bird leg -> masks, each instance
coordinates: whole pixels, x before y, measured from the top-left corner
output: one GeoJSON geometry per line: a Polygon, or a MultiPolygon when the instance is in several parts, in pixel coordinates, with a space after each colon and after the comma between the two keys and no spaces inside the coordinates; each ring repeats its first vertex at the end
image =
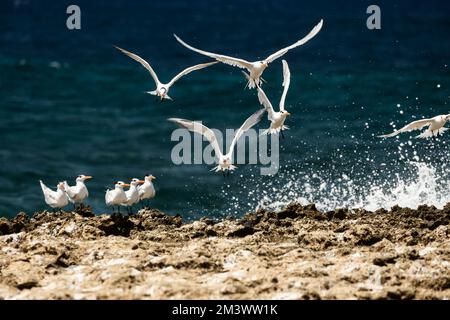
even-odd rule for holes
{"type": "Polygon", "coordinates": [[[282,139],[286,139],[285,138],[282,128],[280,131],[282,138],[282,139]]]}

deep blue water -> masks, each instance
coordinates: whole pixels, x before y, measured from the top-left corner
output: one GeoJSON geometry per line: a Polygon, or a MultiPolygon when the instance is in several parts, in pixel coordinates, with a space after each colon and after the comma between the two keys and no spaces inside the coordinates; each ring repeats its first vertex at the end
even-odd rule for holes
{"type": "MultiPolygon", "coordinates": [[[[22,210],[30,213],[46,208],[38,182],[39,178],[51,186],[62,180],[72,181],[78,173],[95,176],[88,184],[91,195],[87,202],[98,212],[104,212],[104,190],[117,180],[140,177],[149,172],[156,176],[157,197],[153,200],[153,206],[170,213],[191,217],[240,214],[259,205],[277,206],[293,200],[318,203],[324,209],[340,206],[388,207],[394,203],[413,206],[422,203],[441,205],[449,200],[448,134],[436,141],[418,141],[409,133],[392,140],[380,140],[374,136],[392,130],[391,123],[401,126],[414,119],[449,113],[450,1],[376,1],[381,8],[382,29],[374,31],[366,28],[366,8],[372,1],[158,1],[50,1],[2,0],[0,6],[0,215],[11,216],[22,210]],[[209,60],[179,45],[171,34],[176,33],[188,42],[203,49],[253,60],[262,58],[304,36],[323,17],[323,30],[307,44],[290,52],[284,57],[289,63],[292,75],[286,106],[292,114],[287,124],[291,127],[282,143],[279,175],[273,177],[259,176],[259,166],[242,165],[226,179],[209,171],[212,165],[173,165],[170,158],[171,150],[176,143],[169,141],[174,125],[165,120],[170,117],[202,120],[208,126],[219,129],[236,128],[259,107],[255,91],[244,90],[245,82],[239,70],[223,65],[217,65],[182,78],[171,90],[172,102],[160,103],[144,92],[155,88],[145,69],[112,47],[117,45],[136,53],[150,61],[162,80],[168,79],[187,66],[209,60]],[[71,31],[66,28],[66,8],[71,3],[79,4],[82,14],[82,30],[71,31]]],[[[281,58],[266,69],[264,89],[275,106],[281,94],[281,58]]],[[[265,119],[257,128],[268,127],[265,119]]]]}

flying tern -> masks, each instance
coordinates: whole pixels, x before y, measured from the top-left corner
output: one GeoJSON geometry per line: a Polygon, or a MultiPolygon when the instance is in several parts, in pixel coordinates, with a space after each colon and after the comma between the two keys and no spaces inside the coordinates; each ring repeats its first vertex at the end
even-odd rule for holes
{"type": "Polygon", "coordinates": [[[449,129],[444,127],[446,122],[450,121],[450,114],[445,115],[439,115],[432,118],[414,121],[403,127],[389,134],[381,135],[377,137],[384,138],[393,137],[401,133],[415,130],[419,130],[424,127],[428,128],[421,133],[415,137],[417,138],[427,138],[431,137],[435,138],[439,135],[443,135],[442,134],[449,129]]]}
{"type": "Polygon", "coordinates": [[[291,114],[285,110],[285,101],[287,93],[290,83],[290,73],[288,65],[286,61],[282,59],[283,67],[283,84],[284,89],[280,100],[279,107],[280,111],[275,111],[272,105],[262,88],[258,86],[258,96],[260,103],[264,106],[268,113],[268,118],[271,122],[270,127],[262,133],[275,134],[281,132],[282,137],[284,138],[283,131],[289,129],[284,123],[287,117],[291,114]]]}
{"type": "Polygon", "coordinates": [[[190,131],[198,133],[204,136],[209,142],[213,148],[218,159],[218,165],[211,170],[217,172],[222,171],[225,176],[225,171],[231,172],[237,168],[232,163],[232,156],[235,145],[239,139],[245,132],[258,123],[261,119],[265,109],[260,109],[249,117],[236,132],[233,139],[229,149],[228,153],[224,154],[222,152],[217,139],[213,131],[199,122],[193,121],[177,118],[173,118],[167,119],[189,130],[190,131]]]}
{"type": "Polygon", "coordinates": [[[262,84],[261,76],[270,63],[286,54],[290,50],[304,44],[314,37],[321,29],[323,24],[323,20],[319,20],[321,21],[312,29],[308,35],[289,46],[279,50],[262,60],[253,62],[220,54],[213,53],[198,49],[190,45],[185,42],[175,34],[174,35],[177,41],[187,48],[200,54],[207,56],[234,67],[248,70],[249,74],[247,78],[248,82],[247,86],[251,89],[262,84]]]}

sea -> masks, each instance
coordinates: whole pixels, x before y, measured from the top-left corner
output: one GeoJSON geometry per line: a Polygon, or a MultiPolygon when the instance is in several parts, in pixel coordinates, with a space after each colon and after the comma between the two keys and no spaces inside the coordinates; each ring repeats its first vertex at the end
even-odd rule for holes
{"type": "MultiPolygon", "coordinates": [[[[92,175],[93,179],[87,183],[90,195],[86,202],[98,214],[112,212],[104,203],[105,190],[113,187],[115,182],[155,175],[156,196],[150,206],[171,214],[181,214],[185,219],[237,217],[258,208],[279,209],[291,202],[314,203],[321,210],[340,208],[388,209],[396,204],[413,208],[425,203],[440,208],[450,201],[450,132],[436,139],[416,139],[417,131],[386,139],[376,137],[418,119],[449,113],[450,91],[450,1],[275,1],[191,0],[141,1],[129,0],[89,1],[1,0],[0,5],[0,216],[12,217],[21,211],[31,214],[47,208],[39,184],[40,179],[53,189],[59,181],[67,180],[71,185],[78,174],[92,175]],[[205,50],[251,60],[259,60],[305,36],[320,20],[324,21],[322,31],[306,44],[290,51],[283,58],[290,64],[291,80],[285,108],[292,114],[285,123],[290,127],[279,140],[279,169],[275,175],[260,175],[261,164],[241,164],[227,177],[211,171],[213,164],[174,164],[171,151],[178,142],[170,138],[177,127],[166,119],[174,117],[201,121],[209,127],[223,131],[237,128],[260,107],[255,90],[245,89],[246,82],[239,69],[221,63],[193,73],[177,81],[169,93],[173,100],[161,102],[145,92],[156,89],[150,75],[143,67],[114,48],[119,46],[139,55],[151,63],[162,81],[167,81],[184,68],[211,60],[181,46],[173,37],[174,33],[192,45],[205,50]],[[67,23],[73,12],[67,10],[70,5],[79,6],[80,29],[69,29],[67,23]],[[379,18],[380,29],[368,29],[367,19],[379,18]],[[380,15],[373,18],[368,6],[378,5],[380,15]]],[[[279,58],[265,72],[263,88],[276,109],[282,92],[282,64],[279,58]]],[[[267,128],[269,123],[265,115],[257,129],[267,128]]]]}

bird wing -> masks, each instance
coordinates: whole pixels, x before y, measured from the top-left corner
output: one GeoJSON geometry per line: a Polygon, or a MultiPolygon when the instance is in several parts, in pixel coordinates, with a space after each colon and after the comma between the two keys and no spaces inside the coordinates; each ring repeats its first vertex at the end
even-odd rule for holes
{"type": "Polygon", "coordinates": [[[108,206],[113,202],[114,198],[114,193],[113,191],[115,190],[110,190],[108,189],[105,194],[105,202],[108,206]]]}
{"type": "Polygon", "coordinates": [[[246,60],[213,53],[201,50],[191,46],[190,45],[186,43],[175,34],[174,35],[174,36],[179,43],[180,43],[187,48],[196,52],[200,54],[205,55],[226,64],[236,67],[248,69],[252,68],[252,63],[247,61],[246,60]]]}
{"type": "Polygon", "coordinates": [[[44,194],[44,195],[50,191],[50,192],[54,192],[44,184],[42,180],[39,180],[41,188],[44,194]]]}
{"type": "Polygon", "coordinates": [[[76,195],[75,187],[70,187],[67,182],[68,181],[64,181],[64,185],[66,194],[68,195],[70,201],[71,199],[71,202],[76,195]]]}
{"type": "Polygon", "coordinates": [[[160,82],[155,72],[148,62],[143,59],[137,55],[130,52],[119,47],[115,46],[115,48],[116,48],[131,58],[138,62],[147,69],[152,77],[156,84],[156,85],[160,84],[160,82]]]}
{"type": "Polygon", "coordinates": [[[57,204],[58,201],[57,192],[49,188],[40,180],[40,184],[44,195],[45,200],[47,204],[52,205],[57,204]]]}
{"type": "Polygon", "coordinates": [[[258,93],[258,97],[260,104],[262,104],[267,111],[269,116],[269,120],[273,120],[273,115],[275,111],[274,110],[272,105],[266,95],[264,91],[259,86],[257,87],[258,93]]]}
{"type": "Polygon", "coordinates": [[[55,196],[54,194],[55,192],[49,188],[40,180],[41,189],[42,189],[44,196],[47,200],[55,201],[55,196]]]}
{"type": "Polygon", "coordinates": [[[291,45],[280,50],[272,54],[264,60],[268,63],[270,63],[287,53],[289,50],[302,45],[304,44],[314,37],[321,29],[323,24],[323,20],[321,19],[319,23],[312,29],[308,35],[291,45]]]}
{"type": "Polygon", "coordinates": [[[190,73],[190,72],[202,69],[218,63],[217,61],[207,63],[199,64],[189,67],[185,69],[174,77],[168,84],[169,88],[171,86],[178,80],[182,77],[190,73]]]}
{"type": "Polygon", "coordinates": [[[139,185],[137,188],[138,192],[140,196],[140,197],[144,195],[146,191],[144,183],[143,185],[139,185]]]}
{"type": "Polygon", "coordinates": [[[264,109],[260,109],[250,116],[242,125],[235,134],[235,135],[229,148],[228,155],[230,158],[234,148],[234,147],[237,142],[242,135],[243,134],[248,130],[261,121],[262,116],[266,110],[264,109]]]}
{"type": "Polygon", "coordinates": [[[215,152],[217,157],[220,157],[222,154],[219,144],[215,135],[213,131],[199,122],[187,120],[186,119],[174,118],[170,118],[167,120],[175,123],[189,130],[189,131],[198,133],[202,135],[207,138],[207,139],[213,148],[215,152]]]}
{"type": "Polygon", "coordinates": [[[285,101],[288,89],[289,89],[290,81],[290,72],[288,64],[286,61],[287,60],[282,60],[283,68],[283,78],[284,78],[282,86],[284,87],[283,93],[281,98],[279,106],[281,111],[284,111],[285,109],[285,101]]]}
{"type": "Polygon", "coordinates": [[[398,130],[395,131],[389,134],[383,135],[378,136],[378,137],[383,138],[392,137],[398,135],[399,133],[411,131],[420,129],[427,125],[429,125],[432,120],[433,119],[421,119],[423,120],[419,120],[412,122],[398,130]]]}

